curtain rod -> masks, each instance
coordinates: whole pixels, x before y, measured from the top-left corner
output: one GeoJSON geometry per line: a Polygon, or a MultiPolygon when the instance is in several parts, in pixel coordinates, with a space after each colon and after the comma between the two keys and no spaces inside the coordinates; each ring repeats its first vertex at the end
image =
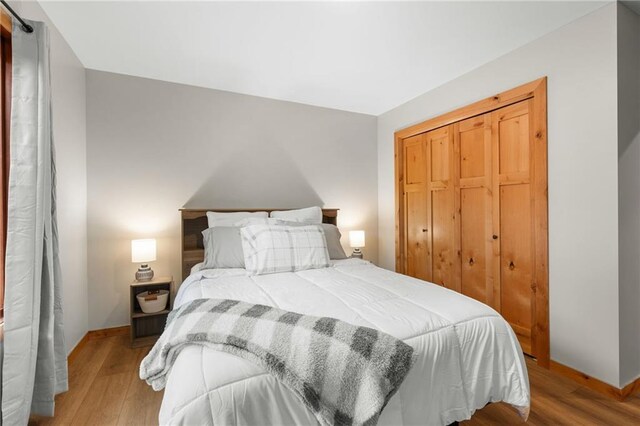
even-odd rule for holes
{"type": "Polygon", "coordinates": [[[26,23],[9,5],[5,0],[0,0],[0,4],[1,2],[9,12],[19,21],[21,25],[21,29],[27,33],[32,33],[33,31],[33,27],[26,23]]]}

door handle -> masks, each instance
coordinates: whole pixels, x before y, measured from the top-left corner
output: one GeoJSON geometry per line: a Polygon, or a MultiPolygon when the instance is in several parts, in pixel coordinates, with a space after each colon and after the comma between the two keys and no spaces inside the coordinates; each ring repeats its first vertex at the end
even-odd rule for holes
{"type": "Polygon", "coordinates": [[[423,227],[422,232],[427,232],[427,230],[428,229],[424,228],[423,227]]]}
{"type": "Polygon", "coordinates": [[[498,239],[498,235],[493,234],[495,235],[492,236],[493,240],[497,240],[498,239]]]}

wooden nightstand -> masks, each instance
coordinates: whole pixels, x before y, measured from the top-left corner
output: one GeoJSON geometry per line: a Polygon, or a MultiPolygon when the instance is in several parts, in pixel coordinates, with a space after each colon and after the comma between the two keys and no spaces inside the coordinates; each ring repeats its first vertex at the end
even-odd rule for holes
{"type": "Polygon", "coordinates": [[[153,344],[163,332],[167,318],[172,306],[172,297],[173,277],[157,277],[152,280],[143,282],[137,281],[133,281],[130,286],[130,303],[131,325],[131,347],[135,347],[148,346],[153,344]],[[155,313],[143,313],[136,297],[137,294],[151,290],[169,290],[169,296],[166,308],[162,311],[155,313]]]}

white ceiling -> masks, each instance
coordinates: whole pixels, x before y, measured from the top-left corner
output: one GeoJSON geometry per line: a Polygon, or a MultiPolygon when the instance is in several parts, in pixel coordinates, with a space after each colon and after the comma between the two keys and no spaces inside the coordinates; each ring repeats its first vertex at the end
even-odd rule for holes
{"type": "Polygon", "coordinates": [[[545,34],[602,6],[602,2],[385,2],[159,2],[41,1],[42,6],[87,68],[175,82],[376,115],[382,113],[545,34]]]}

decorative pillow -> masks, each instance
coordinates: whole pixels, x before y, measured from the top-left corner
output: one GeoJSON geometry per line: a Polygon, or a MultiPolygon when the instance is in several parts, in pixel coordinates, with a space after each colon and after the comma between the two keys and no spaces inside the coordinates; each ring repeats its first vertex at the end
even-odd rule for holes
{"type": "Polygon", "coordinates": [[[245,268],[243,251],[239,227],[232,227],[216,226],[202,231],[205,251],[204,262],[200,269],[237,268],[245,268]]]}
{"type": "Polygon", "coordinates": [[[325,236],[321,226],[317,225],[299,226],[265,225],[252,225],[241,228],[242,245],[244,254],[245,268],[250,274],[257,275],[285,272],[292,272],[309,269],[329,267],[329,256],[325,236]]]}
{"type": "MultiPolygon", "coordinates": [[[[341,234],[337,226],[332,224],[322,223],[320,225],[324,232],[329,256],[331,260],[347,259],[348,258],[340,242],[341,238],[341,234]]],[[[299,222],[279,221],[279,225],[294,226],[306,226],[306,224],[299,222]]]]}
{"type": "Polygon", "coordinates": [[[275,211],[271,212],[270,217],[288,221],[297,222],[301,222],[315,224],[321,224],[323,215],[322,214],[322,209],[318,206],[294,210],[280,211],[275,211]]]}
{"type": "Polygon", "coordinates": [[[233,226],[234,223],[242,219],[251,217],[256,218],[268,218],[268,212],[260,211],[262,212],[214,212],[210,211],[206,213],[209,227],[220,226],[233,226]]]}

